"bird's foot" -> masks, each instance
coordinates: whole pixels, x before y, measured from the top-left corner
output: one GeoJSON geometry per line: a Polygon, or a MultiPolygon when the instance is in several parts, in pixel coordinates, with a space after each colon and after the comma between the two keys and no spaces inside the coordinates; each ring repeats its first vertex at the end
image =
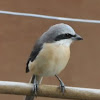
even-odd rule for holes
{"type": "Polygon", "coordinates": [[[63,82],[60,82],[60,88],[62,93],[64,94],[65,90],[65,86],[63,82]]]}
{"type": "Polygon", "coordinates": [[[62,80],[56,75],[55,75],[59,81],[60,83],[60,88],[62,93],[64,94],[65,90],[65,86],[62,80]]]}
{"type": "Polygon", "coordinates": [[[38,85],[39,84],[35,83],[33,85],[33,92],[36,97],[37,97],[38,85]]]}

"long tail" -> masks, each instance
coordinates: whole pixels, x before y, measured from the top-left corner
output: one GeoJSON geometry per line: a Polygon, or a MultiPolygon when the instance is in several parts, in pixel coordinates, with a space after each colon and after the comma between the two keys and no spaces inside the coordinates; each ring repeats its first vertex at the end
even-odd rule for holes
{"type": "MultiPolygon", "coordinates": [[[[38,81],[38,84],[42,84],[41,83],[43,77],[33,75],[32,78],[31,78],[29,83],[34,83],[34,80],[36,76],[36,80],[38,81]]],[[[25,100],[34,100],[34,96],[27,96],[26,94],[25,100]]]]}

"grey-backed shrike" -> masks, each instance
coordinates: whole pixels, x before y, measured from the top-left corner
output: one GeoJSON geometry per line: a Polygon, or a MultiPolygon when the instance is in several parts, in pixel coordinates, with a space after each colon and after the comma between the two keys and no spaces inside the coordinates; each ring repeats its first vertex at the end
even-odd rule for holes
{"type": "MultiPolygon", "coordinates": [[[[70,46],[73,41],[78,40],[82,40],[82,37],[75,33],[75,32],[72,27],[66,24],[61,23],[52,26],[38,39],[33,49],[27,62],[26,71],[27,72],[25,73],[30,72],[34,75],[33,76],[30,82],[34,84],[34,92],[36,93],[38,85],[39,84],[40,84],[43,77],[46,76],[56,76],[57,78],[60,82],[61,91],[64,92],[64,84],[58,76],[57,76],[66,66],[70,57],[70,46]]],[[[33,100],[34,96],[26,96],[25,100],[33,100]]]]}

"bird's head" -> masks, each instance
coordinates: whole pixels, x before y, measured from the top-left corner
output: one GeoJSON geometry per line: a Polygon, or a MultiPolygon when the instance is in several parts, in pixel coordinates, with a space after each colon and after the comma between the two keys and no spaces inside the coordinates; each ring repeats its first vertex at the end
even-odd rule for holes
{"type": "Polygon", "coordinates": [[[49,30],[45,32],[42,36],[42,40],[46,42],[60,44],[64,44],[70,46],[71,43],[77,40],[83,40],[83,38],[75,32],[73,28],[70,26],[66,24],[62,23],[59,23],[61,24],[57,24],[52,26],[48,29],[49,30]]]}

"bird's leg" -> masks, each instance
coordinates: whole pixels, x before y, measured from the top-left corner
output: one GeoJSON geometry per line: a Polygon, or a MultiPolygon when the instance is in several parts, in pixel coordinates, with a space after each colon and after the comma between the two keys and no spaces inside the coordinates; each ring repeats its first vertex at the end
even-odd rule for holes
{"type": "Polygon", "coordinates": [[[60,83],[61,92],[64,93],[65,89],[65,86],[62,80],[56,75],[55,75],[59,81],[60,83]]]}
{"type": "Polygon", "coordinates": [[[36,96],[37,96],[38,84],[36,77],[36,76],[35,74],[33,85],[34,90],[33,91],[35,95],[36,96]]]}

